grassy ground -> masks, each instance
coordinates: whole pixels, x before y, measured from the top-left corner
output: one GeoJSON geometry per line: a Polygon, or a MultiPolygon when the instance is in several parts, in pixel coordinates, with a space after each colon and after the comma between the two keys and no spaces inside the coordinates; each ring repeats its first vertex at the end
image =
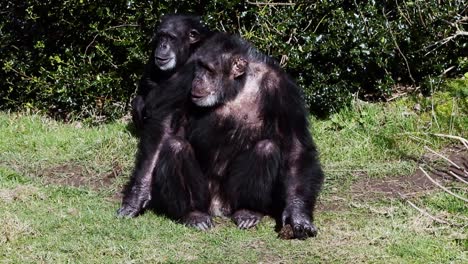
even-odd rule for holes
{"type": "MultiPolygon", "coordinates": [[[[461,200],[447,194],[428,182],[421,173],[416,171],[418,163],[427,163],[439,167],[444,165],[425,152],[424,145],[466,162],[467,153],[454,142],[427,133],[444,133],[468,137],[468,116],[463,106],[467,104],[466,98],[455,98],[441,92],[432,98],[424,99],[404,98],[388,104],[369,104],[357,101],[350,107],[326,120],[312,120],[312,129],[327,177],[316,215],[316,223],[320,229],[318,237],[304,241],[279,240],[272,219],[264,219],[256,229],[245,231],[239,230],[226,219],[216,219],[217,225],[213,230],[203,233],[182,226],[150,212],[135,219],[118,219],[114,217],[120,201],[119,194],[132,169],[136,143],[123,121],[94,127],[78,123],[64,124],[36,115],[0,113],[0,224],[0,263],[144,263],[181,263],[185,262],[206,263],[462,263],[468,262],[468,244],[467,240],[468,206],[461,200]],[[408,201],[427,211],[432,215],[453,225],[438,223],[414,209],[408,201]]],[[[450,179],[433,176],[453,191],[467,198],[467,187],[450,179]]]]}

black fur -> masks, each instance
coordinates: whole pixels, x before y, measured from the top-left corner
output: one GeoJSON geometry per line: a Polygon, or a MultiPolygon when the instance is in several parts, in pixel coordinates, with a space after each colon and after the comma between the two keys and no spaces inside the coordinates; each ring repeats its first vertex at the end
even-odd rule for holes
{"type": "Polygon", "coordinates": [[[147,63],[138,88],[136,96],[131,102],[132,108],[132,119],[137,133],[141,133],[143,126],[145,115],[145,101],[150,91],[164,89],[164,83],[185,64],[190,56],[203,42],[207,38],[211,35],[211,32],[203,26],[198,17],[189,15],[177,15],[167,15],[163,17],[159,25],[155,29],[152,41],[152,46],[151,55],[147,63]],[[161,69],[161,65],[157,64],[157,57],[168,57],[170,52],[175,53],[175,65],[169,69],[161,69]],[[198,33],[198,41],[190,43],[190,32],[193,30],[198,33]]]}
{"type": "Polygon", "coordinates": [[[189,138],[203,172],[209,180],[211,198],[221,200],[221,208],[211,208],[212,213],[219,212],[231,215],[240,228],[249,228],[257,223],[261,214],[276,215],[281,221],[283,226],[291,224],[295,238],[303,239],[316,234],[317,230],[313,223],[313,211],[324,177],[318,159],[318,154],[310,133],[307,117],[299,89],[292,79],[273,61],[253,48],[250,44],[239,38],[218,32],[192,55],[196,65],[192,89],[192,100],[195,106],[191,111],[189,138]]]}
{"type": "MultiPolygon", "coordinates": [[[[208,186],[196,160],[191,146],[185,138],[186,115],[193,72],[193,65],[188,58],[193,49],[183,41],[172,47],[177,50],[178,63],[170,73],[158,76],[157,59],[154,54],[148,63],[147,70],[142,78],[141,91],[146,97],[143,103],[143,96],[135,98],[134,115],[135,122],[141,122],[140,129],[140,138],[133,175],[125,188],[122,205],[118,212],[118,216],[125,217],[133,217],[137,215],[151,203],[156,210],[172,218],[201,229],[206,229],[212,226],[211,219],[207,213],[209,204],[208,186]],[[144,119],[140,110],[144,108],[144,119]]],[[[188,32],[194,28],[201,31],[199,22],[192,17],[182,16],[170,16],[164,18],[161,25],[157,31],[166,34],[188,32]]],[[[165,37],[157,32],[157,38],[165,37]]],[[[203,34],[207,34],[205,29],[203,34]]]]}

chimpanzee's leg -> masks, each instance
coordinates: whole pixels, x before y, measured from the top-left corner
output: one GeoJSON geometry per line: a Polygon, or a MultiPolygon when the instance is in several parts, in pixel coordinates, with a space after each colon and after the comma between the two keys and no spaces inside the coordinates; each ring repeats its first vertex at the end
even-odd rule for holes
{"type": "Polygon", "coordinates": [[[153,172],[160,156],[161,148],[161,142],[163,134],[163,128],[160,121],[155,121],[146,123],[140,139],[138,147],[138,152],[136,157],[135,168],[131,178],[124,190],[124,195],[121,207],[116,214],[120,217],[134,217],[140,213],[147,205],[151,198],[151,192],[153,172]]]}
{"type": "Polygon", "coordinates": [[[284,189],[285,203],[281,218],[283,226],[291,225],[293,233],[293,238],[304,239],[311,237],[316,236],[318,230],[313,221],[313,212],[315,205],[324,177],[318,158],[318,154],[311,140],[308,144],[294,144],[289,153],[286,153],[288,160],[285,167],[284,189]]]}
{"type": "Polygon", "coordinates": [[[257,142],[254,148],[241,154],[231,163],[226,180],[221,184],[222,191],[234,212],[232,218],[238,227],[244,229],[250,228],[256,225],[261,219],[264,213],[268,213],[272,205],[274,188],[277,183],[279,170],[280,158],[280,152],[278,147],[272,140],[264,140],[257,142]]]}
{"type": "Polygon", "coordinates": [[[204,230],[212,227],[212,223],[211,218],[208,214],[209,201],[208,184],[196,160],[191,145],[184,139],[176,136],[172,136],[163,140],[159,160],[155,169],[153,179],[152,202],[157,210],[161,211],[174,219],[181,221],[185,224],[200,229],[204,230]]]}

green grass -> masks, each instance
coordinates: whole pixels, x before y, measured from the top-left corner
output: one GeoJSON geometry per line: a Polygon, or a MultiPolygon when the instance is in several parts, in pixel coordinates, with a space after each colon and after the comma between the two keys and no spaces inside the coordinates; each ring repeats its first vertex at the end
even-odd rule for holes
{"type": "Polygon", "coordinates": [[[51,263],[76,262],[93,263],[150,262],[160,262],[237,263],[273,262],[308,263],[315,261],[345,263],[352,261],[362,262],[417,263],[462,263],[466,257],[467,244],[462,245],[454,234],[463,231],[455,229],[449,230],[440,229],[400,202],[395,202],[390,205],[375,205],[366,209],[358,209],[334,212],[321,212],[316,222],[320,227],[319,237],[305,241],[285,241],[277,239],[272,220],[263,221],[257,229],[246,231],[237,230],[233,224],[222,221],[215,229],[205,233],[199,232],[174,223],[162,217],[149,213],[135,219],[115,219],[114,214],[118,203],[107,201],[104,196],[89,190],[65,187],[45,186],[26,180],[11,172],[2,170],[0,213],[0,220],[3,224],[0,228],[0,259],[6,263],[31,263],[44,262],[51,263]],[[15,194],[15,198],[11,199],[5,198],[8,191],[15,194]]]}
{"type": "Polygon", "coordinates": [[[357,174],[364,174],[375,178],[412,174],[416,169],[416,163],[424,153],[424,145],[437,150],[451,144],[461,143],[434,136],[433,133],[438,133],[456,135],[464,137],[468,137],[468,108],[461,107],[468,102],[468,97],[456,98],[446,92],[434,94],[434,100],[437,104],[432,114],[431,98],[416,98],[406,97],[388,104],[372,104],[361,101],[354,101],[353,105],[333,115],[328,120],[317,120],[312,118],[312,130],[321,154],[321,159],[328,176],[330,184],[336,181],[338,186],[343,186],[343,175],[347,175],[352,179],[357,174]],[[414,110],[418,105],[421,110],[414,110]]]}
{"type": "MultiPolygon", "coordinates": [[[[264,219],[256,229],[245,231],[239,230],[227,219],[216,219],[217,226],[209,232],[198,232],[150,212],[134,219],[116,219],[115,214],[120,202],[115,196],[121,189],[132,169],[137,140],[127,131],[125,121],[92,127],[78,123],[63,124],[41,116],[9,113],[0,113],[0,263],[7,263],[196,263],[466,263],[468,259],[467,224],[468,208],[466,203],[435,188],[410,199],[436,217],[458,224],[454,226],[439,224],[424,216],[398,197],[382,197],[375,199],[365,193],[362,199],[350,192],[350,187],[363,178],[374,180],[397,180],[414,172],[418,161],[424,153],[424,144],[438,151],[456,142],[432,136],[428,133],[448,133],[467,137],[468,121],[465,110],[454,106],[460,102],[442,93],[434,97],[438,102],[434,114],[429,111],[426,99],[404,98],[390,104],[370,104],[357,101],[351,106],[326,120],[312,119],[314,138],[321,153],[321,158],[327,177],[316,216],[316,223],[320,229],[318,237],[304,241],[286,241],[278,239],[273,219],[264,219]],[[419,103],[424,110],[412,110],[419,103]]],[[[452,182],[451,187],[461,195],[467,196],[460,186],[452,182]]]]}

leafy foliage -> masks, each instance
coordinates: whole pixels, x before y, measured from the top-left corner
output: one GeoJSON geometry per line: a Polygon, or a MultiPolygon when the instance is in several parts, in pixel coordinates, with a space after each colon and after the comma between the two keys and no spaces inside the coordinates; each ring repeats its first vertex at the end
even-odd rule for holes
{"type": "Polygon", "coordinates": [[[383,1],[291,1],[283,5],[254,4],[250,1],[215,0],[208,3],[201,1],[135,1],[131,0],[101,1],[82,1],[27,0],[23,1],[2,1],[0,21],[0,58],[1,64],[0,107],[4,109],[27,109],[44,110],[58,117],[66,119],[72,114],[79,117],[116,118],[125,113],[148,55],[149,42],[155,22],[165,13],[199,13],[211,28],[239,34],[253,42],[259,49],[277,59],[304,89],[305,100],[315,114],[323,115],[348,103],[353,94],[362,98],[379,99],[389,93],[394,84],[420,85],[450,69],[447,74],[458,75],[468,71],[466,38],[458,37],[446,42],[440,41],[455,34],[457,25],[463,29],[464,24],[458,22],[467,15],[462,1],[383,1]]]}

